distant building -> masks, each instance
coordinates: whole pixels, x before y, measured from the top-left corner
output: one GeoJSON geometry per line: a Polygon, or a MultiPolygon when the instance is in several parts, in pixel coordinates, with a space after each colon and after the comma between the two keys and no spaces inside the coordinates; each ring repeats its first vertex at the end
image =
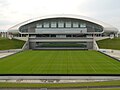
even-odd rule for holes
{"type": "Polygon", "coordinates": [[[119,30],[118,37],[120,37],[120,32],[119,30]]]}
{"type": "Polygon", "coordinates": [[[7,37],[7,32],[3,31],[0,31],[0,37],[8,38],[7,37]]]}
{"type": "Polygon", "coordinates": [[[16,25],[16,26],[10,28],[8,31],[11,36],[24,36],[28,35],[29,37],[28,41],[29,43],[29,49],[35,49],[52,48],[73,48],[88,49],[92,49],[94,48],[93,44],[94,40],[93,41],[94,37],[111,36],[118,36],[118,29],[110,25],[100,21],[87,17],[76,15],[50,15],[52,16],[38,17],[40,18],[31,19],[29,20],[16,25]]]}
{"type": "Polygon", "coordinates": [[[2,34],[0,30],[0,37],[2,37],[2,34]]]}

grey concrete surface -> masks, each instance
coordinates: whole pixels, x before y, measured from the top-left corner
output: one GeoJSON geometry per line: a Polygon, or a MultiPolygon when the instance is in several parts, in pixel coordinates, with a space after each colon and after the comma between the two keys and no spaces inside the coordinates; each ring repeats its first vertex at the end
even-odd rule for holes
{"type": "Polygon", "coordinates": [[[0,58],[3,58],[14,54],[21,51],[23,49],[11,49],[9,50],[0,50],[0,58]]]}
{"type": "Polygon", "coordinates": [[[120,50],[107,49],[99,49],[99,51],[101,51],[103,53],[115,58],[119,60],[120,60],[120,50]]]}
{"type": "Polygon", "coordinates": [[[120,76],[0,76],[0,80],[8,80],[6,79],[11,80],[17,80],[21,79],[28,80],[37,80],[35,79],[40,80],[40,79],[43,80],[120,80],[120,76]]]}

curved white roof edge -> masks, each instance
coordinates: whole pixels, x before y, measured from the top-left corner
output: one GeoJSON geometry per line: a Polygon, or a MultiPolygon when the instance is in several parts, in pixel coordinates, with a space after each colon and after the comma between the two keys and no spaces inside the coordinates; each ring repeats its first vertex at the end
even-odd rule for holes
{"type": "Polygon", "coordinates": [[[31,19],[28,20],[18,24],[8,29],[8,33],[9,31],[13,31],[18,32],[19,27],[26,24],[36,21],[44,19],[55,18],[70,18],[79,19],[91,22],[95,23],[102,26],[104,28],[105,32],[114,31],[114,32],[118,32],[119,30],[111,25],[108,24],[98,20],[88,17],[79,15],[65,14],[57,14],[55,15],[51,15],[43,16],[31,19]]]}

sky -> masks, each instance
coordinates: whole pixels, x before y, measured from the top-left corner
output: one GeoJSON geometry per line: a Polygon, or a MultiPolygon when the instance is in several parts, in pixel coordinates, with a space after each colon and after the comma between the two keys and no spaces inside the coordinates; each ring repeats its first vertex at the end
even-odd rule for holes
{"type": "Polygon", "coordinates": [[[85,16],[93,18],[104,22],[114,26],[120,30],[120,0],[0,0],[0,30],[7,30],[11,27],[17,24],[32,18],[34,18],[42,16],[57,14],[72,14],[85,16]]]}

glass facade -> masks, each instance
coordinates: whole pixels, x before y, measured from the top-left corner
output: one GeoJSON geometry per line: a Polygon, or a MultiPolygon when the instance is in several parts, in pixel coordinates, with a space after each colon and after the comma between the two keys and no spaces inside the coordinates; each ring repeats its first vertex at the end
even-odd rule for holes
{"type": "Polygon", "coordinates": [[[65,27],[67,28],[71,28],[72,26],[70,25],[72,25],[70,21],[69,22],[65,22],[65,27]]]}
{"type": "Polygon", "coordinates": [[[62,21],[58,21],[58,28],[64,28],[64,22],[62,21]]]}
{"type": "Polygon", "coordinates": [[[83,28],[87,27],[86,26],[86,23],[80,23],[80,27],[83,28]]]}
{"type": "Polygon", "coordinates": [[[49,28],[50,27],[48,22],[44,22],[43,25],[44,28],[49,28]]]}
{"type": "Polygon", "coordinates": [[[84,28],[87,29],[87,33],[89,33],[94,32],[92,33],[98,32],[98,33],[103,31],[103,27],[97,24],[91,22],[78,19],[68,18],[50,18],[52,19],[48,19],[36,21],[26,25],[22,26],[21,26],[19,30],[21,31],[19,32],[26,33],[35,33],[36,28],[38,30],[42,30],[42,29],[44,30],[49,29],[54,30],[54,28],[62,28],[66,30],[67,28],[70,29],[68,28],[73,28],[74,31],[76,27],[78,29],[79,29],[83,28],[84,30],[84,28]]]}
{"type": "Polygon", "coordinates": [[[51,28],[57,28],[57,22],[51,22],[51,28]]]}
{"type": "Polygon", "coordinates": [[[73,28],[79,28],[79,22],[73,22],[73,28]]]}

